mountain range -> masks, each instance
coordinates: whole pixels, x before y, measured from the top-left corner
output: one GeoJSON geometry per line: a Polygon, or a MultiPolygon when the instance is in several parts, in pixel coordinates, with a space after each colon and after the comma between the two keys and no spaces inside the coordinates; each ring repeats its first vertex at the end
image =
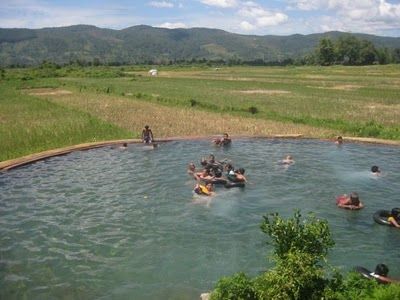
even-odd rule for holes
{"type": "MultiPolygon", "coordinates": [[[[268,62],[281,61],[289,58],[294,59],[302,57],[315,49],[321,38],[327,37],[334,40],[348,33],[334,31],[319,34],[280,36],[268,35],[262,36],[234,34],[222,30],[205,28],[175,29],[158,28],[144,25],[135,26],[120,30],[107,29],[89,25],[74,25],[74,26],[39,29],[7,28],[0,28],[0,67],[18,65],[28,66],[37,65],[45,61],[63,64],[79,60],[87,62],[129,64],[152,63],[164,63],[181,61],[202,60],[248,61],[261,60],[268,62]]],[[[358,38],[369,40],[377,47],[400,48],[400,38],[379,36],[363,34],[352,34],[358,38]]]]}

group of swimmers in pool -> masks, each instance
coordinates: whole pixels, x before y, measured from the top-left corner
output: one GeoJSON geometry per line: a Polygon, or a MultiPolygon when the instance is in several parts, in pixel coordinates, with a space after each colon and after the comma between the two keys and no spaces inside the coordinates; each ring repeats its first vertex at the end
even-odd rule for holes
{"type": "MultiPolygon", "coordinates": [[[[211,196],[215,193],[214,186],[217,185],[222,185],[227,188],[236,187],[244,187],[247,180],[245,176],[245,169],[241,168],[235,169],[233,165],[225,160],[221,161],[217,161],[214,155],[210,154],[207,158],[202,158],[200,162],[202,168],[199,172],[192,161],[188,166],[187,173],[194,178],[197,182],[193,190],[197,195],[211,196]]],[[[227,145],[231,145],[231,140],[226,133],[221,139],[212,141],[219,146],[227,145]]]]}
{"type": "Polygon", "coordinates": [[[217,161],[212,153],[207,159],[203,158],[201,161],[202,169],[201,171],[197,171],[194,162],[189,163],[188,168],[188,174],[192,176],[197,182],[194,188],[194,192],[199,195],[212,196],[214,193],[214,185],[222,185],[227,188],[234,187],[244,187],[247,180],[245,176],[245,169],[241,168],[235,169],[232,164],[225,161],[217,161]]]}

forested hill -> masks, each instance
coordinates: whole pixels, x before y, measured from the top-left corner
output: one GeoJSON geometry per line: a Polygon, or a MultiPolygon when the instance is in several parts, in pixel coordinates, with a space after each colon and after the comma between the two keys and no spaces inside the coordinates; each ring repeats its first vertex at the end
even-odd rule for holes
{"type": "MultiPolygon", "coordinates": [[[[171,29],[157,28],[141,25],[119,30],[104,29],[88,25],[77,25],[66,27],[35,29],[0,29],[0,66],[25,65],[37,65],[45,60],[59,64],[63,64],[76,61],[96,63],[128,64],[143,63],[162,63],[197,60],[251,61],[262,60],[267,62],[280,61],[290,58],[295,59],[301,57],[310,52],[317,46],[321,38],[326,37],[334,40],[347,34],[340,32],[329,32],[320,34],[280,36],[261,36],[233,34],[222,30],[201,28],[183,29],[171,29]]],[[[369,40],[377,47],[400,48],[400,38],[384,37],[361,34],[352,34],[358,38],[369,40]]]]}

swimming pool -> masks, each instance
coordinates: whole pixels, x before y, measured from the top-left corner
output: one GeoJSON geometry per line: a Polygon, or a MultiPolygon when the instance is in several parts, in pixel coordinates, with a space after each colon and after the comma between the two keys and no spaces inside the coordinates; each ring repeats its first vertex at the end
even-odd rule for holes
{"type": "Polygon", "coordinates": [[[157,149],[149,150],[140,145],[130,145],[125,151],[108,147],[56,157],[0,174],[0,252],[1,298],[19,298],[40,299],[44,298],[125,299],[198,299],[200,293],[210,290],[218,278],[241,271],[254,275],[268,268],[270,264],[267,257],[271,249],[259,227],[264,214],[277,212],[284,216],[292,216],[295,208],[301,209],[302,213],[313,211],[317,216],[328,220],[336,244],[329,256],[329,262],[346,271],[357,264],[372,269],[378,262],[386,263],[390,268],[390,275],[400,276],[399,260],[400,230],[373,223],[372,214],[377,210],[399,206],[400,176],[400,148],[380,145],[346,144],[339,148],[330,142],[306,140],[235,139],[231,148],[214,148],[209,141],[181,141],[162,144],[157,149]],[[194,161],[198,167],[200,159],[212,153],[219,159],[230,159],[236,167],[244,167],[250,183],[243,189],[217,187],[216,194],[209,203],[191,193],[195,182],[186,173],[187,162],[194,161]],[[339,209],[335,206],[335,195],[357,191],[366,207],[358,212],[339,209]],[[297,162],[288,168],[276,163],[290,153],[297,162]],[[379,165],[384,175],[378,178],[369,172],[371,165],[379,165]]]}

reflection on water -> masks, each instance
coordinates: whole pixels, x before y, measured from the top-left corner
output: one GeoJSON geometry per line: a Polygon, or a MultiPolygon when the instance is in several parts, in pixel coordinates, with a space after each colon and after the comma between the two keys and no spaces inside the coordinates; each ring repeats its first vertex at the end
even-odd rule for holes
{"type": "Polygon", "coordinates": [[[270,267],[266,256],[271,250],[259,228],[263,213],[279,212],[282,216],[291,216],[295,207],[305,212],[313,211],[317,216],[328,220],[336,245],[329,258],[331,263],[345,270],[357,264],[371,269],[379,262],[389,264],[392,275],[400,276],[398,249],[400,245],[400,231],[373,223],[372,215],[376,210],[399,206],[400,174],[400,148],[369,145],[346,144],[339,148],[330,143],[317,141],[241,140],[226,149],[213,147],[206,141],[191,141],[166,143],[153,150],[144,149],[142,145],[131,145],[125,150],[106,148],[74,153],[44,161],[0,174],[0,298],[43,298],[188,299],[197,299],[201,293],[210,289],[218,278],[241,270],[254,275],[270,267]],[[243,189],[238,188],[226,189],[217,187],[215,196],[205,199],[193,194],[194,181],[186,174],[187,163],[194,160],[199,167],[199,159],[214,152],[217,159],[229,159],[238,167],[245,167],[249,184],[243,189]],[[348,211],[335,208],[335,196],[357,190],[366,207],[359,211],[348,211]],[[385,175],[377,178],[369,172],[371,165],[378,165],[385,175]],[[292,155],[296,163],[287,167],[278,162],[287,155],[292,155]]]}

